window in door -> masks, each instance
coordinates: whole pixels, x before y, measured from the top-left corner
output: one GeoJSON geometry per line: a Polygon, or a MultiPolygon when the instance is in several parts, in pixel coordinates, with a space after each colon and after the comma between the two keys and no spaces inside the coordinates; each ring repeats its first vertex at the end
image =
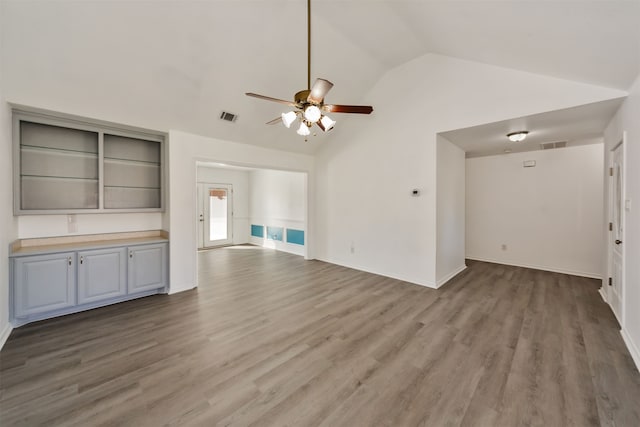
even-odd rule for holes
{"type": "Polygon", "coordinates": [[[201,187],[201,208],[200,219],[203,226],[201,231],[203,235],[201,247],[212,247],[230,244],[233,242],[232,218],[233,212],[233,204],[232,200],[233,194],[232,186],[225,184],[203,184],[201,187]]]}

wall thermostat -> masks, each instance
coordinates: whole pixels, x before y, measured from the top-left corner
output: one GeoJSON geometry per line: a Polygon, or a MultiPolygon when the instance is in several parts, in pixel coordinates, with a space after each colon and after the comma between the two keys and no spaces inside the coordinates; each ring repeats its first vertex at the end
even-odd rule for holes
{"type": "Polygon", "coordinates": [[[416,197],[418,197],[420,195],[420,191],[418,189],[415,189],[411,190],[411,196],[416,197]]]}

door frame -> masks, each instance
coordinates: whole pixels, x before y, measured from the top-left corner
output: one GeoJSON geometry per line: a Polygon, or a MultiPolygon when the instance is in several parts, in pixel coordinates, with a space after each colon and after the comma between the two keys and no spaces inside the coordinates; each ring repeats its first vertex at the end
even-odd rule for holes
{"type": "MultiPolygon", "coordinates": [[[[618,301],[613,302],[613,291],[607,282],[607,299],[610,306],[621,327],[624,328],[625,310],[625,290],[626,286],[625,267],[625,263],[626,253],[625,249],[626,215],[626,191],[627,157],[626,152],[627,142],[627,134],[625,130],[618,142],[609,151],[607,170],[608,184],[608,199],[607,203],[608,223],[614,224],[614,208],[616,196],[614,192],[614,185],[615,175],[610,172],[614,170],[614,153],[617,149],[621,150],[622,159],[621,192],[620,221],[622,226],[620,256],[621,267],[619,292],[617,294],[618,301]],[[616,304],[619,304],[619,314],[616,310],[616,304]]],[[[608,236],[607,243],[607,280],[613,280],[614,274],[614,267],[613,263],[616,234],[610,229],[607,223],[608,236]]]]}
{"type": "Polygon", "coordinates": [[[196,212],[197,216],[198,242],[198,248],[202,249],[219,247],[233,244],[233,213],[234,209],[233,202],[233,185],[226,183],[197,182],[197,207],[196,212]],[[208,236],[210,229],[210,224],[207,220],[209,208],[207,201],[206,193],[210,190],[217,188],[224,188],[227,192],[228,196],[227,217],[227,239],[221,240],[214,244],[208,240],[208,236]]]}

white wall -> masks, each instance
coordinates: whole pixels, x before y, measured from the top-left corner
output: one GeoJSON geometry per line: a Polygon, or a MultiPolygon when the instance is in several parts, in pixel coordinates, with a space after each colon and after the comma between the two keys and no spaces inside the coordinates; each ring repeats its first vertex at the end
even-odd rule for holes
{"type": "MultiPolygon", "coordinates": [[[[199,166],[197,169],[197,180],[199,183],[222,184],[229,184],[233,186],[233,195],[232,199],[233,207],[233,244],[243,244],[249,242],[249,171],[199,166]]],[[[198,222],[198,212],[194,220],[198,222]]]]}
{"type": "Polygon", "coordinates": [[[436,286],[439,277],[445,277],[453,272],[436,271],[437,248],[436,203],[436,136],[438,132],[482,124],[624,96],[625,92],[436,55],[428,54],[389,71],[359,103],[374,105],[372,116],[335,116],[338,120],[331,139],[320,150],[316,158],[318,221],[316,251],[319,259],[428,286],[436,286]],[[409,197],[411,188],[421,188],[422,196],[418,198],[409,197]]]}
{"type": "Polygon", "coordinates": [[[76,214],[76,226],[75,231],[70,231],[66,215],[24,215],[18,217],[18,238],[50,237],[55,236],[78,235],[136,231],[155,230],[162,229],[162,213],[114,213],[112,214],[76,214]]]}
{"type": "Polygon", "coordinates": [[[467,159],[466,194],[466,249],[468,258],[598,278],[602,277],[603,230],[602,199],[603,195],[602,178],[603,165],[602,144],[565,148],[467,159]],[[536,167],[523,168],[524,160],[536,160],[536,167]]]}
{"type": "MultiPolygon", "coordinates": [[[[194,221],[196,204],[196,161],[212,161],[240,166],[260,167],[305,172],[313,178],[314,166],[314,159],[310,156],[267,149],[189,134],[179,131],[171,130],[169,137],[169,150],[170,164],[169,183],[170,201],[168,209],[168,218],[170,233],[170,293],[180,292],[197,286],[197,259],[196,255],[197,239],[197,227],[194,221]]],[[[313,247],[314,195],[310,191],[306,206],[308,230],[306,236],[311,247],[313,247]]],[[[314,189],[314,183],[311,177],[309,187],[314,189]]],[[[312,258],[314,254],[308,251],[307,258],[312,258]]]]}
{"type": "MultiPolygon", "coordinates": [[[[305,231],[306,238],[305,210],[306,192],[306,175],[302,173],[272,170],[257,170],[249,172],[250,182],[249,186],[250,198],[249,204],[250,208],[250,224],[288,228],[305,231]]],[[[286,243],[286,236],[283,235],[284,242],[251,237],[252,243],[304,256],[305,246],[294,244],[286,243]]]]}
{"type": "MultiPolygon", "coordinates": [[[[626,189],[624,198],[630,201],[631,207],[624,212],[625,219],[623,232],[625,285],[623,293],[621,326],[623,336],[639,369],[640,369],[640,307],[640,159],[640,78],[639,75],[630,91],[629,95],[605,131],[604,164],[608,166],[610,152],[621,139],[623,132],[626,132],[626,156],[625,179],[626,189]]],[[[603,282],[603,290],[605,294],[609,292],[607,284],[603,282]]],[[[608,199],[608,192],[605,190],[605,204],[608,199]]],[[[608,189],[608,177],[604,188],[608,189]]],[[[607,253],[603,259],[607,262],[607,253]]]]}
{"type": "MultiPolygon", "coordinates": [[[[8,251],[9,245],[17,236],[17,227],[12,212],[12,164],[11,111],[4,97],[4,81],[1,66],[0,69],[0,350],[11,332],[11,327],[9,323],[9,274],[8,251]]],[[[2,22],[2,15],[3,8],[0,4],[0,22],[2,22]]],[[[3,40],[0,40],[0,51],[3,45],[3,40]]]]}
{"type": "Polygon", "coordinates": [[[465,154],[463,150],[453,144],[441,135],[437,137],[437,189],[436,193],[437,241],[436,286],[441,286],[454,276],[466,268],[465,261],[465,154]]]}

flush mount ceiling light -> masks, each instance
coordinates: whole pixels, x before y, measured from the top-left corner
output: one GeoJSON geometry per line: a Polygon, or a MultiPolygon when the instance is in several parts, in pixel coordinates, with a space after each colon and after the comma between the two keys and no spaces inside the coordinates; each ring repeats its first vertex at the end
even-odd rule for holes
{"type": "Polygon", "coordinates": [[[333,128],[336,122],[324,113],[343,113],[370,114],[373,110],[372,106],[324,104],[324,97],[334,85],[326,79],[317,78],[312,87],[310,83],[311,79],[311,0],[307,0],[307,89],[295,93],[293,102],[252,93],[246,93],[246,95],[294,107],[294,110],[283,114],[276,119],[267,122],[267,124],[275,124],[281,121],[288,129],[296,119],[300,119],[300,126],[297,131],[299,135],[307,137],[311,132],[311,127],[315,124],[324,132],[328,131],[333,128]]]}
{"type": "Polygon", "coordinates": [[[527,131],[516,131],[518,132],[513,132],[506,135],[508,139],[512,142],[520,142],[524,140],[527,136],[529,132],[527,131]]]}

